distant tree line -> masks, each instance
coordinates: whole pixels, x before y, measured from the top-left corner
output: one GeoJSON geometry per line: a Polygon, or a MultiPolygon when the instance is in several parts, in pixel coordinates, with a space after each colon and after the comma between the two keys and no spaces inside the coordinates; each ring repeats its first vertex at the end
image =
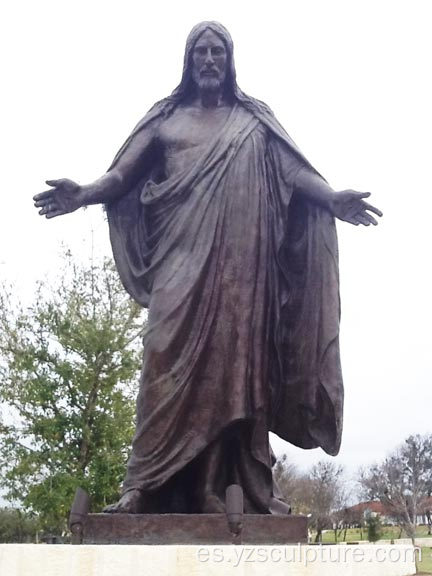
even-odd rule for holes
{"type": "Polygon", "coordinates": [[[413,540],[420,519],[424,518],[428,521],[429,533],[431,533],[432,487],[432,435],[414,435],[407,438],[404,443],[393,452],[380,464],[376,464],[367,469],[361,470],[359,480],[363,497],[372,500],[377,500],[382,503],[387,515],[413,540]]]}
{"type": "Polygon", "coordinates": [[[284,456],[278,460],[274,468],[275,476],[284,497],[290,503],[294,513],[307,514],[310,518],[309,526],[315,534],[315,542],[321,541],[323,530],[334,530],[335,542],[340,538],[345,539],[347,529],[351,527],[359,527],[367,530],[371,539],[375,539],[379,534],[381,521],[388,522],[400,527],[401,533],[414,540],[417,527],[420,523],[427,522],[429,535],[432,531],[432,435],[411,435],[382,462],[360,470],[358,475],[355,499],[381,504],[381,519],[376,520],[376,513],[365,514],[366,507],[348,505],[353,502],[353,495],[349,493],[342,468],[328,461],[321,461],[306,472],[301,472],[284,456]]]}

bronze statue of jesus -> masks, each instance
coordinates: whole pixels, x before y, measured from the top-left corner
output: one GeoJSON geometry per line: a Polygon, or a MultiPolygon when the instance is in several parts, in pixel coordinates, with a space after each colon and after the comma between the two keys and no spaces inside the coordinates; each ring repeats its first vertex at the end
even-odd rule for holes
{"type": "Polygon", "coordinates": [[[47,218],[57,217],[89,204],[106,204],[114,257],[123,284],[134,299],[149,310],[137,410],[136,431],[120,501],[107,511],[136,513],[157,512],[218,513],[224,510],[224,490],[231,482],[242,485],[247,513],[287,513],[289,508],[280,497],[272,477],[273,458],[268,437],[269,430],[301,448],[322,447],[328,454],[337,455],[341,441],[343,392],[338,343],[339,319],[338,253],[334,217],[356,225],[375,225],[381,212],[364,200],[369,194],[346,190],[336,193],[312,167],[265,104],[244,94],[236,83],[232,40],[227,30],[217,22],[203,22],[194,27],[187,40],[182,80],[172,94],[155,105],[144,117],[121,148],[107,173],[90,185],[81,186],[68,179],[46,181],[53,188],[35,196],[35,204],[47,218]]]}

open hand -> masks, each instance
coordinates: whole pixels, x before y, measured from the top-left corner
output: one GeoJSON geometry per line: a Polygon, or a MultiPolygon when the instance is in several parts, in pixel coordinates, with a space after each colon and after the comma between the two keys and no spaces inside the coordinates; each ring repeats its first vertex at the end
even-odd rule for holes
{"type": "Polygon", "coordinates": [[[51,218],[75,211],[82,206],[81,198],[79,193],[80,187],[77,183],[69,179],[61,179],[57,180],[47,180],[46,184],[53,187],[51,189],[36,195],[33,198],[35,207],[40,208],[39,214],[51,218]]]}
{"type": "Polygon", "coordinates": [[[369,192],[363,193],[350,190],[345,190],[340,192],[335,192],[331,204],[331,212],[339,219],[350,223],[356,226],[360,224],[367,226],[378,224],[377,220],[369,213],[371,212],[380,217],[383,215],[381,211],[363,200],[371,195],[369,192]]]}

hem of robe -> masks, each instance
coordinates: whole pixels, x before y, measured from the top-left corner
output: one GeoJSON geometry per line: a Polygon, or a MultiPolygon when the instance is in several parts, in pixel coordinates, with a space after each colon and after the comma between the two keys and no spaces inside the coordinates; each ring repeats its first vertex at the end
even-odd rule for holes
{"type": "MultiPolygon", "coordinates": [[[[270,504],[272,499],[282,500],[273,488],[272,461],[272,451],[270,446],[264,409],[260,408],[256,416],[235,418],[226,426],[220,429],[213,435],[202,441],[192,455],[186,460],[180,460],[170,468],[170,474],[155,482],[154,475],[151,480],[152,487],[146,486],[143,480],[135,480],[128,482],[128,471],[122,490],[122,495],[133,490],[138,490],[149,496],[155,495],[177,477],[177,475],[191,465],[216,441],[230,431],[234,431],[239,424],[245,427],[248,431],[245,435],[249,437],[249,455],[262,469],[262,475],[265,480],[260,488],[260,492],[263,497],[259,500],[250,495],[250,491],[243,481],[236,482],[242,486],[245,502],[245,510],[250,509],[249,513],[263,513],[270,514],[270,504]]],[[[194,487],[189,486],[191,493],[195,491],[194,487]]]]}

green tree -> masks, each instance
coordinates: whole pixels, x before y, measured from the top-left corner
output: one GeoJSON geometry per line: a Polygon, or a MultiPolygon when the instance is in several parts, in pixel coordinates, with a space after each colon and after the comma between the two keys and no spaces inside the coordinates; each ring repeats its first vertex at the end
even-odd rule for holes
{"type": "Polygon", "coordinates": [[[381,539],[382,535],[382,526],[380,516],[376,514],[369,514],[366,519],[367,530],[368,536],[368,541],[374,543],[381,539]]]}
{"type": "Polygon", "coordinates": [[[105,260],[87,267],[79,265],[66,253],[63,268],[54,282],[42,281],[37,287],[33,304],[27,308],[16,302],[10,292],[3,288],[0,293],[0,400],[3,408],[0,423],[0,483],[9,500],[37,513],[44,529],[58,532],[65,528],[67,517],[76,487],[81,486],[90,493],[93,510],[97,510],[117,498],[133,433],[135,412],[134,399],[141,354],[142,310],[127,295],[121,285],[111,260],[105,260]]]}
{"type": "Polygon", "coordinates": [[[35,542],[39,526],[38,519],[31,515],[25,513],[23,510],[11,508],[0,508],[0,543],[18,543],[35,542]]]}

